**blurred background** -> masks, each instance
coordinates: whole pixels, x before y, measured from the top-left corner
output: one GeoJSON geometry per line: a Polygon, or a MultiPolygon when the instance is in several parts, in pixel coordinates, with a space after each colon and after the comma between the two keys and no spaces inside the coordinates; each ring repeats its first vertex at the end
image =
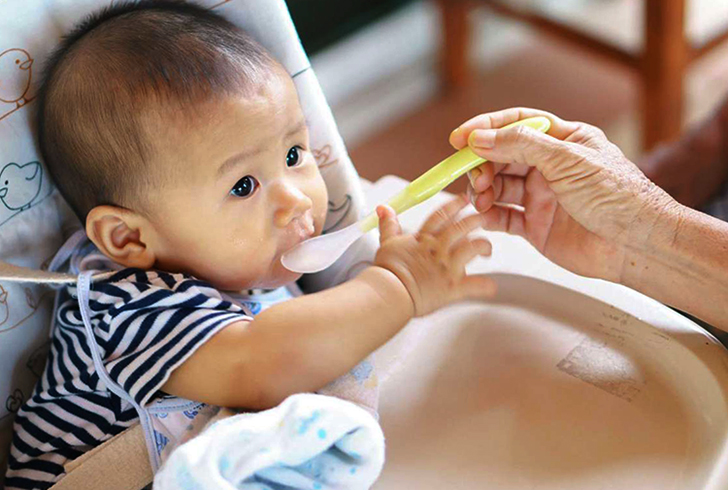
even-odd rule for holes
{"type": "Polygon", "coordinates": [[[476,114],[514,106],[529,106],[549,110],[565,118],[587,121],[598,126],[635,161],[658,143],[675,139],[682,128],[707,116],[723,99],[728,91],[728,6],[727,0],[288,0],[289,7],[358,172],[371,181],[389,173],[412,179],[450,153],[447,136],[460,123],[476,114]]]}

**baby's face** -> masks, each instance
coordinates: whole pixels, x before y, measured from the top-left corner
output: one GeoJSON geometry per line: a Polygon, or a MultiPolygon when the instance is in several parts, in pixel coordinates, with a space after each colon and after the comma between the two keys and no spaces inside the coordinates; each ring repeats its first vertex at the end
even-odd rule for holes
{"type": "Polygon", "coordinates": [[[293,82],[282,70],[277,70],[255,95],[230,99],[200,109],[200,119],[169,125],[160,136],[156,155],[170,170],[169,182],[162,185],[152,204],[151,219],[154,223],[153,245],[157,261],[155,267],[163,270],[187,272],[223,290],[278,287],[297,279],[301,276],[286,270],[280,262],[281,255],[305,239],[321,234],[327,208],[327,191],[309,146],[308,132],[293,82]]]}

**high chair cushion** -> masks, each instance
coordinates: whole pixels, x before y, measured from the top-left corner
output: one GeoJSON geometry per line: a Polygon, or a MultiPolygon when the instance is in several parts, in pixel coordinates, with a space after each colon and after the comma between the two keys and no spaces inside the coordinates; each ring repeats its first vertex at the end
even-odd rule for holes
{"type": "MultiPolygon", "coordinates": [[[[37,269],[48,263],[69,229],[79,225],[48,177],[48,172],[37,150],[33,120],[39,76],[44,60],[61,36],[87,15],[112,2],[95,0],[5,0],[0,3],[0,261],[37,269]]],[[[329,191],[329,213],[324,230],[337,229],[355,221],[363,214],[363,197],[356,171],[350,161],[326,101],[299,40],[283,0],[201,0],[197,3],[215,10],[240,26],[265,46],[284,66],[294,79],[310,129],[311,147],[329,191]]],[[[0,371],[0,454],[0,484],[3,476],[12,429],[13,415],[31,394],[34,385],[42,371],[49,346],[48,333],[52,308],[52,290],[36,285],[1,281],[0,286],[0,371]]],[[[317,290],[347,280],[370,261],[376,246],[370,237],[358,242],[337,264],[326,271],[302,279],[304,290],[317,290]]]]}

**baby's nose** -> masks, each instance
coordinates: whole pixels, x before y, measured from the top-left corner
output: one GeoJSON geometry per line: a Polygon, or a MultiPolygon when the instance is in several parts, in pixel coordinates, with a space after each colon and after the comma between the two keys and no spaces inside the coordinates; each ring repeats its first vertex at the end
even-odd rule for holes
{"type": "Polygon", "coordinates": [[[280,227],[285,227],[295,218],[299,217],[312,207],[312,201],[304,192],[295,185],[284,183],[278,183],[274,189],[274,197],[276,205],[275,224],[280,227]]]}

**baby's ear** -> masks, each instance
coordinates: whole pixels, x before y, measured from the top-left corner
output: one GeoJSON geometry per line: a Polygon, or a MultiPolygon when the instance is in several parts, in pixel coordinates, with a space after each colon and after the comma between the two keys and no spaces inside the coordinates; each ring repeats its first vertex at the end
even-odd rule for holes
{"type": "Polygon", "coordinates": [[[99,249],[102,253],[117,263],[126,267],[145,269],[152,269],[156,259],[153,249],[145,241],[146,235],[151,231],[149,222],[145,218],[134,212],[114,206],[103,205],[93,208],[89,213],[86,220],[86,232],[89,238],[99,249]]]}

